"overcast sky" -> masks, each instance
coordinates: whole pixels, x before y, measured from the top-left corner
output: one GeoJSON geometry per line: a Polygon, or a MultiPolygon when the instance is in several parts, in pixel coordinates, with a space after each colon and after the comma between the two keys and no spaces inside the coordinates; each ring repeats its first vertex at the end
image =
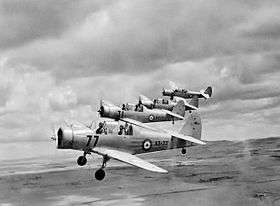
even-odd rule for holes
{"type": "Polygon", "coordinates": [[[111,1],[97,0],[0,0],[0,141],[31,140],[48,139],[52,123],[72,118],[86,122],[97,118],[96,112],[100,97],[116,103],[135,101],[140,93],[152,98],[160,95],[163,87],[167,87],[170,80],[187,89],[198,90],[203,89],[210,85],[214,88],[214,97],[203,103],[201,110],[203,121],[203,138],[207,140],[222,139],[238,140],[249,138],[280,135],[280,2],[273,0],[269,1],[260,0],[206,1],[198,0],[193,1],[181,0],[158,1],[134,0],[111,1]]]}

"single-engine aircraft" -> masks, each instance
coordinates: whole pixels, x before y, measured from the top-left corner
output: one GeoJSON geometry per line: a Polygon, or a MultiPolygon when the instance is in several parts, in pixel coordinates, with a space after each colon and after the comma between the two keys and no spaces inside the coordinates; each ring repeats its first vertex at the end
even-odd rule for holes
{"type": "Polygon", "coordinates": [[[80,150],[84,154],[77,159],[77,164],[80,166],[84,166],[87,162],[86,155],[94,153],[103,156],[103,161],[101,167],[95,173],[95,177],[98,181],[104,179],[106,163],[111,159],[117,160],[149,171],[161,173],[167,173],[167,171],[136,156],[136,154],[146,153],[172,149],[181,148],[181,153],[186,154],[186,147],[196,144],[206,144],[201,140],[201,123],[200,116],[193,112],[185,121],[185,123],[182,128],[178,133],[160,129],[156,129],[134,120],[128,119],[123,119],[120,121],[103,121],[99,122],[99,127],[95,130],[82,124],[69,124],[60,127],[55,133],[52,139],[56,140],[57,149],[67,149],[80,150]]]}
{"type": "Polygon", "coordinates": [[[172,100],[175,97],[179,97],[187,99],[190,99],[194,97],[201,98],[209,99],[212,95],[212,87],[208,86],[206,90],[202,90],[198,92],[197,91],[193,91],[180,88],[178,88],[172,81],[171,87],[173,88],[169,89],[163,89],[162,95],[165,96],[170,96],[172,100]]]}
{"type": "Polygon", "coordinates": [[[179,101],[183,101],[185,106],[185,111],[196,110],[198,109],[198,99],[197,97],[193,97],[191,101],[189,103],[184,99],[179,97],[175,97],[171,100],[170,98],[170,100],[162,98],[152,99],[154,100],[152,100],[147,97],[143,95],[140,95],[139,98],[139,105],[143,105],[149,109],[162,109],[172,111],[174,107],[179,101]]]}
{"type": "Polygon", "coordinates": [[[98,111],[101,117],[109,118],[117,120],[125,118],[133,119],[142,123],[158,122],[167,121],[171,121],[174,123],[175,120],[183,120],[184,118],[185,112],[185,108],[184,101],[178,101],[171,111],[163,109],[149,109],[143,105],[123,104],[122,108],[119,107],[106,101],[102,100],[100,104],[100,108],[99,111],[98,111]]]}

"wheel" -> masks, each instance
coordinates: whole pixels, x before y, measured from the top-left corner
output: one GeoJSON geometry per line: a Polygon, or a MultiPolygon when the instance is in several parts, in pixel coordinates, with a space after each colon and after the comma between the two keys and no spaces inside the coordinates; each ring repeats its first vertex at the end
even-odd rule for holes
{"type": "Polygon", "coordinates": [[[96,171],[95,174],[95,178],[100,181],[104,179],[105,175],[105,171],[102,169],[100,169],[96,171]]]}
{"type": "Polygon", "coordinates": [[[181,152],[183,155],[186,154],[186,149],[184,148],[182,148],[181,152]]]}
{"type": "Polygon", "coordinates": [[[85,156],[80,156],[79,158],[78,156],[77,163],[79,166],[84,166],[87,162],[87,160],[85,156]]]}

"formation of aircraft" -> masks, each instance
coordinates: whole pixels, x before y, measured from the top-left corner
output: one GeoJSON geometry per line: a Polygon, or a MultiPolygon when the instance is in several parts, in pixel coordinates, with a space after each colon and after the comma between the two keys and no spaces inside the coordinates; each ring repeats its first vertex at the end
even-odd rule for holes
{"type": "MultiPolygon", "coordinates": [[[[77,162],[78,166],[84,166],[87,162],[87,154],[96,154],[102,156],[103,160],[100,168],[95,173],[96,180],[103,180],[105,176],[105,168],[107,163],[111,158],[149,171],[161,173],[168,173],[166,170],[155,165],[136,156],[137,154],[154,152],[159,151],[180,148],[182,154],[186,154],[186,147],[196,144],[206,144],[201,139],[201,130],[202,126],[200,116],[198,112],[194,111],[184,118],[185,111],[189,109],[193,110],[197,107],[191,104],[191,108],[186,107],[186,102],[180,99],[176,100],[170,102],[170,107],[164,107],[159,104],[152,102],[154,104],[147,104],[148,98],[143,96],[137,105],[125,105],[121,108],[108,102],[102,101],[99,112],[101,117],[97,128],[79,123],[73,124],[67,124],[61,125],[52,138],[55,140],[58,149],[69,149],[82,151],[84,154],[78,157],[77,162]],[[172,121],[176,120],[184,121],[183,127],[177,132],[155,128],[146,123],[151,122],[172,121]]],[[[196,97],[193,101],[197,101],[196,97]]]]}

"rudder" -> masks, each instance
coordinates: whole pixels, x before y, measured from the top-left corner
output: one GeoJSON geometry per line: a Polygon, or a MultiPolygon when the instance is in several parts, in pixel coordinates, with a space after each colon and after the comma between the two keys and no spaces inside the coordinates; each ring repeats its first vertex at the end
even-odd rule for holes
{"type": "Polygon", "coordinates": [[[189,104],[198,108],[199,106],[199,99],[197,95],[194,95],[189,103],[189,104]]]}
{"type": "Polygon", "coordinates": [[[204,93],[209,95],[210,98],[212,95],[212,87],[208,86],[210,87],[207,87],[205,91],[204,92],[204,93]]]}
{"type": "Polygon", "coordinates": [[[183,100],[179,100],[175,106],[173,108],[172,112],[179,115],[183,117],[185,116],[185,104],[183,100]]]}
{"type": "MultiPolygon", "coordinates": [[[[187,136],[191,136],[195,138],[200,140],[201,138],[202,125],[201,118],[198,112],[194,111],[188,114],[188,117],[185,118],[185,122],[179,133],[187,136]]],[[[183,140],[176,138],[172,140],[174,141],[174,147],[172,148],[182,148],[186,147],[193,146],[193,143],[183,140]]]]}
{"type": "Polygon", "coordinates": [[[195,112],[191,112],[185,120],[185,122],[179,133],[182,133],[180,134],[191,136],[197,139],[201,139],[201,135],[202,125],[201,118],[199,114],[200,113],[193,111],[195,112]]]}

